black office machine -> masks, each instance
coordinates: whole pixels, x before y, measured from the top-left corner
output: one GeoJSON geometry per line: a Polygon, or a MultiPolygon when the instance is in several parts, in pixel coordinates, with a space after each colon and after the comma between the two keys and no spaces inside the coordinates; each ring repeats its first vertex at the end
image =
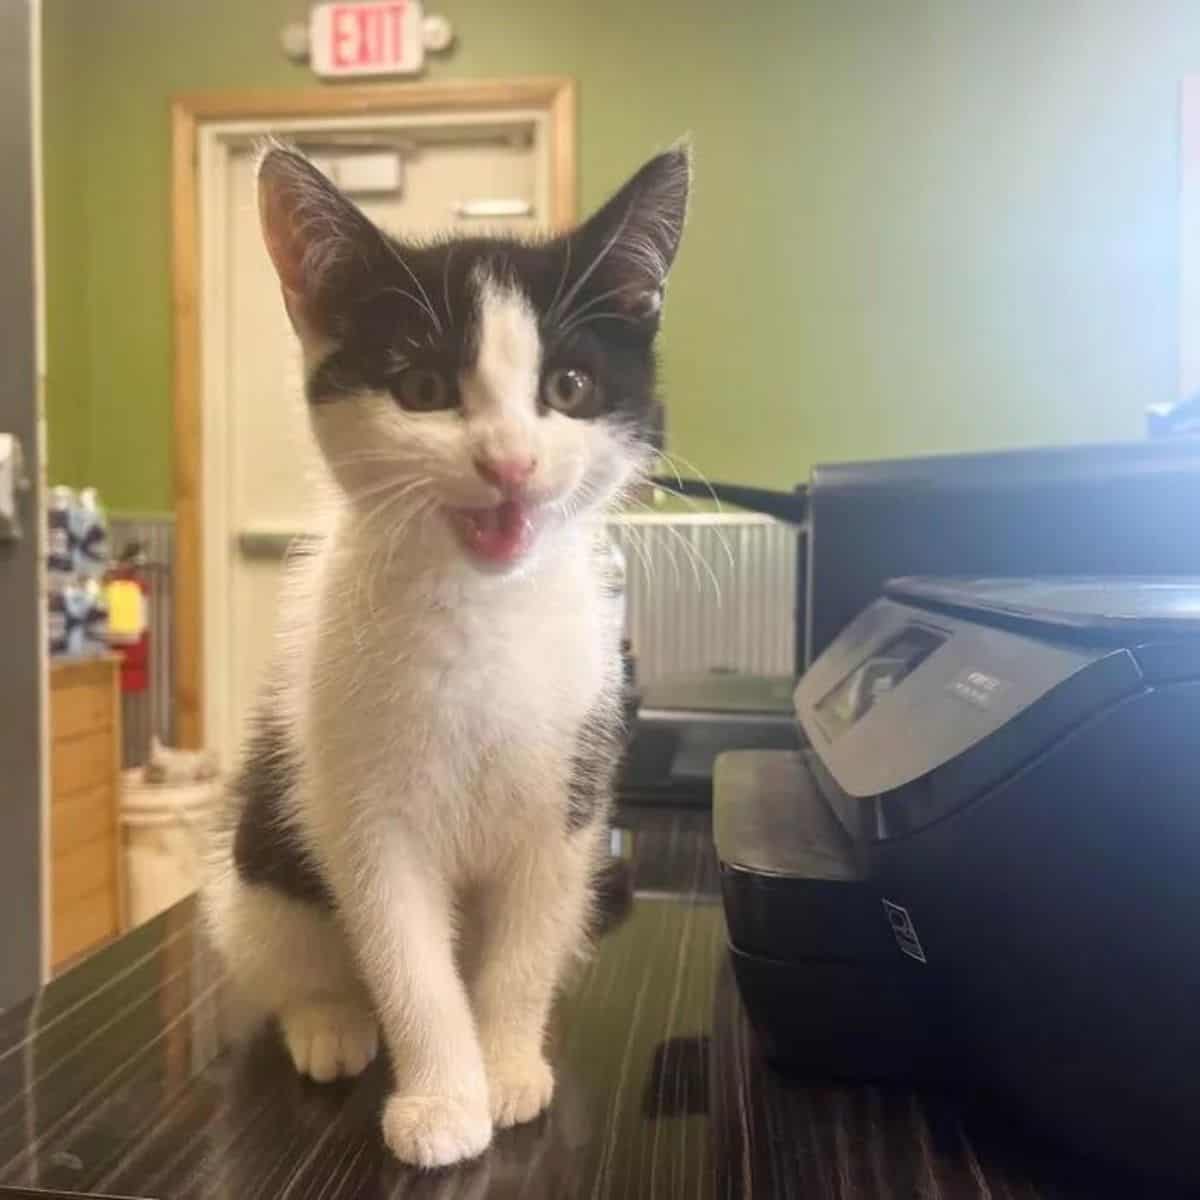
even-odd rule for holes
{"type": "MultiPolygon", "coordinates": [[[[792,744],[790,686],[856,615],[879,595],[886,580],[901,575],[1011,576],[1200,574],[1200,437],[1172,440],[815,466],[806,485],[789,494],[717,483],[714,488],[722,500],[781,518],[797,528],[796,669],[782,678],[708,677],[662,681],[644,690],[626,787],[654,797],[709,803],[712,763],[720,750],[754,746],[784,748],[792,744]]],[[[709,484],[695,484],[691,489],[698,498],[708,494],[709,484]]]]}
{"type": "Polygon", "coordinates": [[[1090,1151],[1200,1182],[1200,581],[1138,579],[963,582],[911,579],[893,583],[827,646],[800,680],[793,698],[806,749],[730,753],[717,763],[714,822],[733,960],[747,1008],[772,1057],[812,1073],[857,1078],[950,1079],[1008,1096],[1043,1127],[1090,1151]]]}
{"type": "Polygon", "coordinates": [[[797,674],[812,663],[849,622],[881,593],[885,581],[900,576],[925,575],[983,577],[1200,575],[1200,539],[1196,530],[1200,507],[1200,437],[815,466],[805,489],[807,552],[801,557],[798,599],[797,674]]]}

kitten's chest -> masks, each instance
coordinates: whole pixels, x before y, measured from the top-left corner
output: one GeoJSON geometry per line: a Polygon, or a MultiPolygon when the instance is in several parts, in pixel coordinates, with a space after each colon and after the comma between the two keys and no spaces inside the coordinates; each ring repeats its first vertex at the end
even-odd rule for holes
{"type": "Polygon", "coordinates": [[[562,712],[569,716],[576,707],[585,709],[602,682],[608,649],[603,630],[582,611],[563,609],[538,613],[453,613],[432,615],[413,636],[408,653],[395,666],[393,695],[409,694],[411,706],[429,705],[457,713],[460,719],[472,714],[496,725],[517,724],[562,712]]]}
{"type": "Polygon", "coordinates": [[[370,728],[374,736],[406,755],[419,745],[429,754],[454,755],[466,760],[502,751],[506,746],[536,742],[568,751],[581,723],[612,675],[618,639],[602,597],[590,581],[568,578],[549,586],[454,603],[435,599],[397,605],[386,617],[341,638],[346,670],[328,669],[318,674],[326,680],[323,718],[351,731],[370,728]]]}

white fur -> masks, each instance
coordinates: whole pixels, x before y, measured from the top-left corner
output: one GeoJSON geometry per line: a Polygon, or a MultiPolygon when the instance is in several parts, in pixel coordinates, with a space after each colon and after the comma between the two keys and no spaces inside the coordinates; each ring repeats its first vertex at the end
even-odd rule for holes
{"type": "Polygon", "coordinates": [[[469,412],[477,416],[490,410],[507,413],[512,421],[529,429],[533,427],[541,358],[541,346],[536,316],[523,294],[500,287],[487,276],[477,277],[480,297],[480,343],[474,371],[464,372],[463,385],[464,404],[469,412]]]}
{"type": "Polygon", "coordinates": [[[287,816],[336,893],[339,918],[239,879],[224,843],[207,899],[212,928],[235,981],[278,1019],[297,1068],[321,1080],[361,1070],[375,1050],[374,1013],[395,1067],[395,1091],[382,1114],[385,1138],[398,1158],[427,1167],[481,1153],[494,1128],[531,1119],[549,1103],[554,1079],[542,1051],[547,1014],[565,966],[583,942],[592,869],[603,842],[600,822],[567,834],[567,785],[579,731],[595,708],[619,703],[619,629],[599,579],[592,521],[635,467],[631,450],[600,424],[535,412],[540,350],[534,318],[518,295],[485,285],[479,365],[462,379],[463,414],[410,414],[382,396],[314,408],[314,429],[338,486],[320,551],[290,570],[274,697],[299,742],[303,769],[287,816]],[[532,488],[547,506],[537,548],[515,571],[489,576],[466,561],[440,510],[445,505],[496,502],[472,464],[479,452],[536,457],[532,488]]]}

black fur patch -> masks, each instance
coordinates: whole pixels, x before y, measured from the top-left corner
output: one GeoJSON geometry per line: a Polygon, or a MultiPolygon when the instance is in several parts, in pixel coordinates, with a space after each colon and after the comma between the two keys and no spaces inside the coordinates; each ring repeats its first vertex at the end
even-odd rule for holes
{"type": "Polygon", "coordinates": [[[260,710],[245,750],[241,770],[231,790],[240,805],[234,839],[233,856],[237,871],[244,883],[268,885],[293,898],[331,909],[332,897],[316,864],[285,821],[285,798],[295,785],[298,769],[296,750],[277,715],[260,710]]]}
{"type": "Polygon", "coordinates": [[[608,857],[598,867],[593,879],[593,889],[594,903],[590,933],[594,937],[602,937],[625,922],[632,908],[634,893],[632,872],[629,862],[622,858],[608,857]]]}
{"type": "Polygon", "coordinates": [[[324,404],[358,393],[369,386],[352,357],[343,349],[339,349],[328,356],[315,368],[306,383],[306,395],[310,404],[324,404]]]}
{"type": "Polygon", "coordinates": [[[601,595],[609,600],[617,601],[626,592],[626,582],[621,553],[615,542],[606,534],[596,539],[593,545],[594,561],[601,595]]]}
{"type": "Polygon", "coordinates": [[[620,712],[606,704],[593,711],[585,721],[577,736],[568,788],[567,829],[570,833],[583,830],[608,811],[612,798],[613,784],[623,747],[624,733],[620,712]]]}
{"type": "Polygon", "coordinates": [[[539,318],[544,349],[543,376],[562,367],[583,368],[597,381],[604,404],[599,417],[618,421],[641,439],[653,443],[660,418],[655,391],[655,361],[652,344],[658,317],[633,322],[620,313],[605,314],[604,303],[591,288],[578,297],[571,311],[596,302],[577,327],[570,322],[571,312],[553,314],[556,287],[567,265],[567,239],[533,245],[497,240],[476,239],[417,248],[396,247],[420,285],[419,289],[397,260],[377,259],[374,278],[365,279],[332,315],[339,348],[314,369],[305,387],[310,404],[320,404],[351,397],[363,391],[396,393],[401,373],[411,367],[437,369],[452,377],[475,364],[479,345],[479,279],[484,276],[524,294],[539,318]],[[428,294],[433,315],[416,298],[428,294]]]}
{"type": "Polygon", "coordinates": [[[306,388],[311,404],[328,403],[364,391],[396,393],[401,373],[410,368],[437,369],[451,376],[474,365],[479,348],[480,283],[483,278],[524,295],[539,319],[545,375],[559,368],[585,369],[598,383],[602,406],[589,416],[616,421],[651,446],[661,441],[662,413],[655,395],[654,338],[658,328],[665,277],[675,255],[684,220],[689,172],[686,152],[670,151],[648,162],[601,210],[573,232],[551,239],[524,241],[502,237],[472,237],[415,245],[399,242],[379,230],[300,154],[277,147],[263,161],[260,177],[280,221],[293,220],[285,240],[312,270],[301,269],[303,294],[298,301],[307,321],[339,348],[313,371],[306,388]]]}

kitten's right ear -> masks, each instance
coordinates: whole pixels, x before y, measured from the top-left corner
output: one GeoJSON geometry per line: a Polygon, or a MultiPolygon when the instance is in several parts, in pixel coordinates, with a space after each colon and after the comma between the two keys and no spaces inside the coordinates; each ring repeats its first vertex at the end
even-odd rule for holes
{"type": "Polygon", "coordinates": [[[609,201],[580,227],[579,235],[593,247],[594,259],[579,279],[578,288],[593,274],[592,285],[608,293],[610,305],[630,318],[656,325],[662,304],[667,275],[673,263],[685,223],[691,180],[691,152],[689,143],[683,141],[645,163],[609,201]]]}
{"type": "Polygon", "coordinates": [[[271,143],[258,164],[258,194],[260,217],[265,244],[278,276],[289,316],[302,341],[331,333],[338,300],[351,273],[368,267],[385,249],[381,232],[299,151],[271,143]]]}

